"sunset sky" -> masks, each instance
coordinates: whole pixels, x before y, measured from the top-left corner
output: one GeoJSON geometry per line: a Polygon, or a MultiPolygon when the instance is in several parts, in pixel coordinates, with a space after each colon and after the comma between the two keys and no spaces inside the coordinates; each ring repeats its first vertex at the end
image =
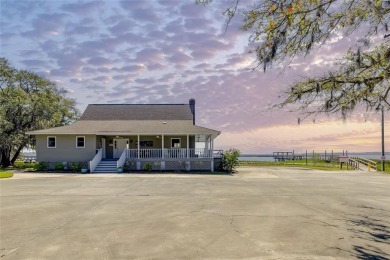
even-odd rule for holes
{"type": "MultiPolygon", "coordinates": [[[[319,75],[329,69],[335,69],[334,64],[345,54],[349,47],[355,47],[361,33],[357,32],[348,38],[336,32],[328,43],[308,56],[293,60],[287,68],[282,65],[264,73],[260,70],[250,71],[254,56],[249,53],[248,34],[239,30],[240,19],[233,20],[225,33],[225,19],[222,14],[224,4],[231,1],[214,1],[210,6],[194,5],[195,0],[117,1],[47,1],[0,0],[1,31],[0,56],[7,58],[13,66],[35,72],[48,78],[67,90],[69,96],[76,99],[78,107],[82,112],[89,103],[187,103],[190,98],[196,98],[197,124],[223,132],[216,140],[215,149],[239,148],[243,153],[266,153],[277,151],[333,150],[337,151],[364,152],[380,151],[380,115],[357,110],[348,121],[341,120],[339,116],[308,118],[298,125],[299,114],[288,112],[289,108],[269,111],[266,107],[280,100],[279,95],[293,82],[308,76],[319,75]]],[[[386,149],[390,149],[390,116],[388,112],[385,116],[386,127],[386,149]]]]}

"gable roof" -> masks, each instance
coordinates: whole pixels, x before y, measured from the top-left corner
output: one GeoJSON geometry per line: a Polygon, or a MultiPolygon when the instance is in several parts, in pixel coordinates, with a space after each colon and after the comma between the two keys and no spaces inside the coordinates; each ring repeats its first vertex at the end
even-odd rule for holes
{"type": "Polygon", "coordinates": [[[86,120],[193,120],[193,116],[189,104],[89,104],[86,109],[79,121],[86,120]]]}
{"type": "Polygon", "coordinates": [[[81,118],[76,122],[70,125],[46,129],[27,132],[27,134],[33,135],[62,134],[84,134],[107,135],[115,135],[119,134],[123,135],[174,134],[205,134],[214,136],[214,138],[221,133],[218,131],[202,127],[195,125],[195,100],[191,99],[189,104],[89,104],[81,118]]]}
{"type": "Polygon", "coordinates": [[[218,131],[198,126],[192,124],[192,121],[188,120],[170,120],[166,121],[152,120],[114,120],[109,122],[102,120],[80,120],[70,125],[47,129],[28,132],[28,134],[39,135],[44,134],[48,135],[53,134],[82,134],[105,135],[153,135],[164,134],[168,135],[185,134],[189,134],[193,135],[200,134],[212,135],[214,138],[221,133],[218,131]]]}

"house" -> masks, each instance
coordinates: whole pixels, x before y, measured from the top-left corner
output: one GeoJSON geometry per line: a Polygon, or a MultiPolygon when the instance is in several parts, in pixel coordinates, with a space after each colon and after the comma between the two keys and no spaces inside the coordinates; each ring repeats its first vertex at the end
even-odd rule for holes
{"type": "Polygon", "coordinates": [[[89,104],[80,119],[71,125],[28,132],[27,134],[36,136],[36,150],[37,161],[48,162],[52,168],[55,163],[64,163],[68,165],[73,162],[81,162],[89,168],[91,172],[116,172],[117,167],[121,167],[125,165],[132,170],[142,170],[146,167],[156,170],[205,170],[214,171],[214,140],[221,132],[195,125],[195,100],[191,98],[188,104],[89,104]]]}

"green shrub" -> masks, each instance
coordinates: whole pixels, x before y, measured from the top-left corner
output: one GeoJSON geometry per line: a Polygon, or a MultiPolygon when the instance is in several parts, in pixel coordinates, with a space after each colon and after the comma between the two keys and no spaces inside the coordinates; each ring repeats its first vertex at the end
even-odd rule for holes
{"type": "Polygon", "coordinates": [[[70,168],[73,170],[71,171],[78,172],[80,171],[82,167],[82,163],[78,162],[73,162],[70,164],[70,168]]]}
{"type": "Polygon", "coordinates": [[[229,149],[228,151],[224,151],[222,154],[222,166],[225,171],[230,172],[234,172],[235,168],[237,167],[239,163],[238,158],[240,154],[239,150],[235,149],[229,149]]]}
{"type": "Polygon", "coordinates": [[[123,166],[125,172],[129,172],[130,170],[135,168],[136,162],[134,161],[126,161],[124,165],[123,166]]]}
{"type": "Polygon", "coordinates": [[[143,167],[143,170],[147,171],[151,171],[153,168],[153,164],[151,163],[145,163],[143,167]]]}
{"type": "Polygon", "coordinates": [[[15,161],[14,166],[15,168],[22,169],[32,168],[36,168],[37,163],[35,162],[29,162],[19,161],[15,161]]]}
{"type": "Polygon", "coordinates": [[[54,168],[56,170],[64,170],[64,166],[63,163],[55,163],[54,168]]]}
{"type": "Polygon", "coordinates": [[[49,169],[48,168],[48,163],[46,162],[41,161],[43,162],[39,162],[35,165],[35,169],[38,171],[41,171],[49,169]]]}

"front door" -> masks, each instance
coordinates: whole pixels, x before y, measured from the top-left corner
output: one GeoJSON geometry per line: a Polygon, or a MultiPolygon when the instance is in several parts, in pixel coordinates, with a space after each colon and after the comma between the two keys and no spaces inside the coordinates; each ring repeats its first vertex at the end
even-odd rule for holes
{"type": "Polygon", "coordinates": [[[114,139],[113,142],[114,142],[113,151],[113,158],[119,158],[122,154],[124,150],[127,146],[128,142],[128,139],[114,139]]]}

